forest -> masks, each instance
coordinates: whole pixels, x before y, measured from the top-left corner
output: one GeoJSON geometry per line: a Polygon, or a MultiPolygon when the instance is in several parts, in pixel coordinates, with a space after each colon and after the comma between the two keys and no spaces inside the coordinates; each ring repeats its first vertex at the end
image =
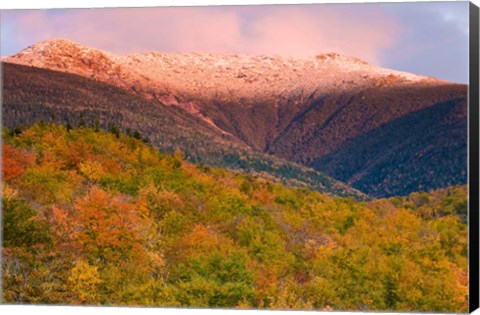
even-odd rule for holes
{"type": "Polygon", "coordinates": [[[2,251],[3,303],[25,304],[124,305],[182,307],[199,307],[390,311],[468,312],[467,235],[467,186],[456,186],[425,192],[416,192],[404,197],[368,200],[337,196],[304,188],[289,187],[261,176],[236,172],[186,161],[181,151],[170,154],[161,152],[137,136],[85,127],[67,128],[61,125],[39,122],[25,130],[3,130],[3,242],[2,251]]]}

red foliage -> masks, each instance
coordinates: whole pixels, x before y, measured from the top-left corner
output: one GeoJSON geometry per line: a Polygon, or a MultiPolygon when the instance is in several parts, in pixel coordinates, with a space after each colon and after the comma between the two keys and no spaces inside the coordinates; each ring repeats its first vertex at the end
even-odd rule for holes
{"type": "Polygon", "coordinates": [[[16,148],[9,144],[3,144],[3,162],[2,166],[3,172],[3,179],[6,181],[10,181],[14,180],[18,178],[25,173],[28,167],[34,163],[36,156],[34,153],[21,150],[16,148]]]}
{"type": "Polygon", "coordinates": [[[76,201],[77,218],[80,228],[78,235],[78,239],[82,243],[87,254],[95,258],[108,259],[114,260],[129,257],[136,257],[143,256],[143,249],[142,244],[144,241],[141,235],[142,229],[146,224],[143,218],[142,209],[133,203],[131,203],[120,197],[114,196],[98,187],[94,186],[85,197],[76,201]]]}

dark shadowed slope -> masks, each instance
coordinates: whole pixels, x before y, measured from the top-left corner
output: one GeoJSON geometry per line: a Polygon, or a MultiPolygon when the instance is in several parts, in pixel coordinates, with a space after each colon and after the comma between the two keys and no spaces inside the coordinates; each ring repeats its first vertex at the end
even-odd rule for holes
{"type": "Polygon", "coordinates": [[[466,183],[467,135],[467,107],[466,86],[451,84],[447,85],[396,87],[387,87],[366,90],[350,95],[325,96],[312,104],[311,108],[300,114],[271,145],[268,152],[296,162],[311,166],[374,196],[404,195],[414,191],[445,187],[449,185],[466,183]]]}
{"type": "Polygon", "coordinates": [[[467,104],[466,99],[462,98],[437,104],[421,110],[411,113],[347,141],[335,152],[311,162],[311,166],[346,182],[354,187],[363,191],[368,191],[373,196],[387,196],[403,194],[415,191],[428,190],[460,183],[467,183],[467,128],[466,124],[467,104]]]}

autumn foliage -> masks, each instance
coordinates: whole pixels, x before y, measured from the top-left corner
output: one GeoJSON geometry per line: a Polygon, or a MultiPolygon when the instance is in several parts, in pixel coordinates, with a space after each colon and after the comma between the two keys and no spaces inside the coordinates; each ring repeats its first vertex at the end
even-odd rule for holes
{"type": "Polygon", "coordinates": [[[299,309],[466,312],[468,303],[466,187],[455,187],[429,192],[414,193],[409,196],[365,201],[331,196],[306,189],[290,188],[261,178],[193,164],[184,161],[181,154],[164,155],[136,138],[83,128],[69,130],[53,124],[37,124],[20,134],[4,134],[3,155],[3,209],[4,241],[2,249],[3,300],[9,303],[35,303],[263,308],[299,309]]]}

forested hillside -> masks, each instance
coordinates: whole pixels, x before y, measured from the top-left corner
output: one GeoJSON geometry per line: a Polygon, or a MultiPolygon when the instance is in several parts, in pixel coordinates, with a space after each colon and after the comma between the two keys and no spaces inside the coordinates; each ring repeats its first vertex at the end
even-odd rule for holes
{"type": "Polygon", "coordinates": [[[2,250],[3,303],[36,303],[259,308],[467,312],[467,188],[463,186],[366,202],[350,198],[333,197],[303,188],[290,188],[258,176],[235,173],[218,168],[195,165],[185,161],[181,153],[166,154],[132,136],[83,127],[72,129],[53,124],[38,123],[26,130],[4,130],[3,159],[3,210],[4,242],[2,250]]]}
{"type": "Polygon", "coordinates": [[[185,159],[192,162],[213,165],[252,174],[262,174],[287,185],[304,187],[341,196],[354,196],[358,198],[366,198],[365,194],[315,170],[280,158],[252,150],[227,133],[221,133],[213,127],[202,120],[174,107],[169,107],[155,100],[149,100],[114,86],[66,73],[11,64],[4,64],[4,76],[2,113],[4,125],[12,129],[29,126],[38,121],[55,121],[60,124],[75,126],[79,125],[128,132],[147,138],[152,144],[164,152],[172,153],[179,150],[185,154],[185,159]]]}
{"type": "Polygon", "coordinates": [[[129,131],[147,139],[163,152],[174,153],[176,149],[184,153],[186,160],[264,176],[291,186],[305,187],[342,196],[366,197],[363,193],[308,167],[250,149],[233,136],[218,129],[176,107],[169,107],[157,100],[149,100],[134,93],[130,93],[120,88],[76,75],[32,67],[3,63],[4,77],[2,106],[3,124],[12,129],[25,127],[39,121],[55,121],[60,124],[75,126],[90,126],[94,128],[114,129],[125,132],[129,131]]]}

